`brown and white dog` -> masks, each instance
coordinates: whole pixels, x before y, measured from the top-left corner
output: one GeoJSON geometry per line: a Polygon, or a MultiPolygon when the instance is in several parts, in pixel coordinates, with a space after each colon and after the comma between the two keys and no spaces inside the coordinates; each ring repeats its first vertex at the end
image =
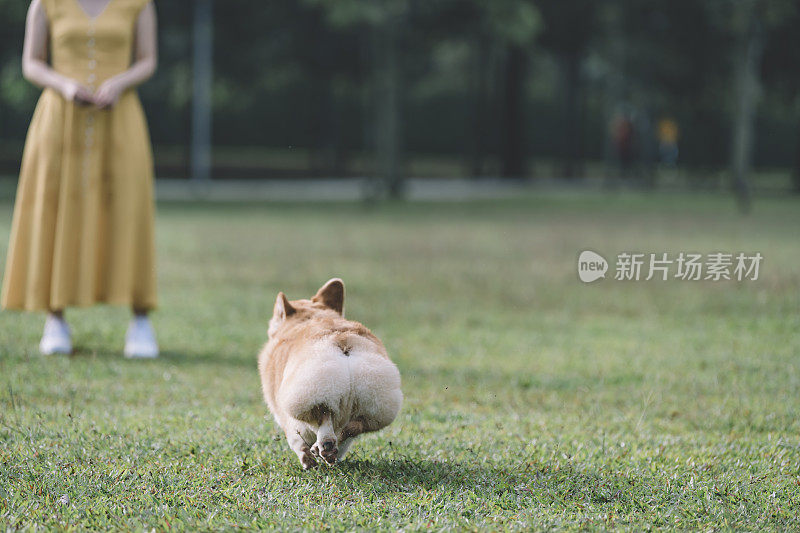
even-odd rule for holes
{"type": "Polygon", "coordinates": [[[380,430],[392,422],[400,410],[402,399],[399,370],[389,358],[381,341],[361,324],[344,318],[344,285],[341,279],[330,279],[311,299],[289,301],[282,291],[278,294],[269,328],[269,340],[259,355],[259,367],[264,397],[273,416],[284,432],[292,449],[306,469],[316,466],[316,456],[331,465],[343,457],[355,437],[363,433],[380,430]]]}

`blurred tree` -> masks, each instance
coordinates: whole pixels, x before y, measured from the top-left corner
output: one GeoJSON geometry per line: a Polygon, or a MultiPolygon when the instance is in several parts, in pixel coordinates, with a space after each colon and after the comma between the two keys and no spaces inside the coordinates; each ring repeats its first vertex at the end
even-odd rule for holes
{"type": "Polygon", "coordinates": [[[429,81],[428,69],[436,75],[440,71],[445,77],[436,84],[449,86],[452,95],[456,78],[450,70],[435,64],[438,56],[457,56],[460,46],[467,50],[468,60],[456,66],[467,71],[464,85],[469,93],[467,101],[469,118],[466,124],[470,131],[464,144],[464,159],[468,175],[475,177],[484,175],[486,168],[486,160],[490,147],[490,139],[495,137],[497,122],[492,111],[496,106],[495,95],[491,92],[497,85],[496,66],[500,48],[485,9],[485,4],[474,0],[441,0],[437,2],[415,2],[411,27],[413,32],[410,42],[415,43],[413,75],[424,84],[429,81]],[[433,61],[424,57],[433,55],[433,61]]]}
{"type": "Polygon", "coordinates": [[[744,213],[751,209],[751,192],[748,178],[752,165],[756,109],[761,93],[761,67],[764,49],[768,33],[781,25],[782,21],[796,9],[795,0],[705,0],[705,4],[712,14],[712,20],[717,22],[719,31],[729,36],[733,42],[733,72],[734,100],[732,113],[733,125],[731,148],[731,171],[733,186],[740,208],[744,213]]]}
{"type": "MultiPolygon", "coordinates": [[[[371,152],[377,195],[400,194],[406,165],[418,173],[421,154],[436,156],[436,173],[453,173],[452,157],[459,154],[466,173],[476,176],[496,173],[511,176],[526,176],[528,159],[557,157],[561,175],[580,175],[582,159],[599,157],[611,113],[624,109],[634,118],[640,168],[652,160],[652,124],[667,115],[680,125],[680,162],[687,166],[731,164],[747,189],[746,169],[753,165],[787,165],[796,157],[796,186],[800,187],[800,146],[795,150],[789,128],[800,130],[796,0],[621,0],[560,2],[556,0],[373,0],[304,0],[249,6],[236,2],[214,11],[214,73],[212,94],[216,177],[338,175],[366,171],[361,159],[351,156],[360,151],[371,152]]],[[[141,88],[162,176],[186,174],[192,92],[192,12],[179,3],[159,2],[160,66],[156,77],[141,88]]],[[[16,173],[23,136],[39,91],[21,78],[20,57],[27,1],[0,0],[4,29],[0,39],[0,172],[16,173]]]]}
{"type": "Polygon", "coordinates": [[[192,103],[191,150],[191,176],[193,180],[202,182],[211,178],[212,158],[212,112],[213,108],[211,100],[213,89],[213,4],[212,0],[195,0],[193,7],[194,11],[192,48],[193,52],[192,69],[193,84],[192,103]]]}
{"type": "Polygon", "coordinates": [[[0,135],[5,137],[12,133],[6,129],[15,126],[20,119],[26,120],[30,117],[24,112],[20,114],[20,110],[28,110],[35,102],[39,91],[21,77],[21,53],[23,37],[25,28],[24,23],[28,6],[27,2],[7,0],[0,0],[0,18],[3,22],[3,30],[0,34],[0,135]]]}
{"type": "Polygon", "coordinates": [[[524,0],[495,0],[491,2],[483,2],[477,0],[484,13],[490,33],[505,49],[505,61],[503,77],[503,99],[501,115],[501,173],[503,177],[520,178],[528,175],[526,162],[529,151],[526,145],[525,133],[526,129],[525,90],[530,50],[541,25],[539,12],[532,2],[524,0]]]}
{"type": "Polygon", "coordinates": [[[375,144],[375,166],[381,185],[372,191],[373,195],[399,197],[403,191],[402,154],[403,125],[401,110],[403,87],[402,61],[400,57],[410,5],[409,0],[305,0],[306,4],[323,8],[326,12],[328,23],[335,28],[362,27],[369,32],[371,43],[374,128],[372,138],[375,144]]]}
{"type": "Polygon", "coordinates": [[[793,114],[796,125],[795,132],[794,167],[792,171],[793,186],[796,193],[800,194],[800,67],[800,30],[800,8],[795,5],[793,9],[788,9],[780,21],[772,28],[765,48],[762,69],[763,81],[773,100],[780,104],[787,112],[793,114]]]}
{"type": "Polygon", "coordinates": [[[537,5],[542,16],[544,30],[539,37],[539,41],[543,47],[554,55],[561,71],[562,116],[564,124],[561,153],[562,159],[562,175],[568,179],[583,175],[582,161],[583,109],[583,92],[581,74],[581,67],[598,27],[599,5],[595,0],[575,0],[567,2],[560,0],[538,0],[537,5]]]}
{"type": "Polygon", "coordinates": [[[480,6],[472,0],[441,0],[437,2],[414,2],[410,25],[411,33],[406,53],[411,56],[408,62],[410,76],[427,96],[434,92],[449,99],[467,94],[464,104],[468,107],[463,114],[468,117],[462,125],[469,129],[462,147],[467,173],[472,176],[484,175],[485,159],[489,151],[488,141],[495,124],[490,112],[492,104],[490,89],[493,80],[490,65],[493,59],[495,48],[480,6]]]}
{"type": "Polygon", "coordinates": [[[305,175],[344,175],[352,144],[350,123],[360,124],[362,118],[358,109],[350,110],[350,100],[360,101],[359,88],[365,84],[363,50],[363,39],[358,25],[340,27],[330,22],[327,9],[317,2],[285,2],[266,5],[246,16],[234,9],[219,9],[215,20],[218,48],[222,52],[215,61],[215,121],[221,130],[236,133],[226,144],[242,143],[246,133],[250,144],[267,144],[291,151],[296,147],[308,149],[309,168],[297,170],[305,175]],[[242,45],[242,35],[257,36],[246,46],[242,45]]]}
{"type": "MultiPolygon", "coordinates": [[[[409,47],[407,41],[409,20],[413,20],[414,24],[432,26],[432,20],[464,30],[484,43],[483,54],[490,39],[505,47],[504,94],[501,116],[502,175],[520,177],[525,175],[526,149],[524,135],[525,128],[524,93],[528,52],[539,25],[538,13],[530,0],[499,0],[492,2],[444,0],[435,4],[405,0],[305,0],[308,4],[322,7],[327,10],[329,23],[337,27],[367,26],[372,37],[374,115],[377,168],[383,184],[383,192],[392,197],[402,193],[402,95],[404,88],[404,70],[401,55],[409,47]]],[[[478,117],[475,124],[476,134],[475,148],[482,153],[484,144],[480,133],[485,129],[485,86],[479,84],[477,97],[478,117]]]]}
{"type": "MultiPolygon", "coordinates": [[[[526,162],[532,151],[527,133],[537,125],[529,123],[528,105],[530,101],[529,80],[531,59],[538,51],[535,40],[541,28],[541,17],[534,1],[526,0],[498,0],[491,2],[476,0],[440,0],[436,2],[422,2],[417,0],[414,5],[412,24],[415,42],[427,39],[427,54],[435,53],[447,46],[462,42],[468,53],[462,67],[468,72],[467,79],[470,133],[466,145],[469,176],[482,176],[486,169],[485,159],[491,146],[497,146],[500,174],[506,177],[524,177],[528,171],[526,162]]],[[[452,75],[450,84],[457,84],[461,79],[452,75]]]]}
{"type": "Polygon", "coordinates": [[[670,117],[680,125],[682,138],[681,157],[684,162],[704,162],[713,159],[715,154],[723,150],[714,136],[709,134],[710,126],[723,110],[720,102],[729,82],[724,64],[719,60],[727,51],[727,44],[710,20],[710,15],[703,5],[695,0],[675,0],[668,2],[657,0],[612,0],[599,7],[598,20],[602,28],[595,37],[600,53],[594,60],[600,63],[606,91],[606,121],[623,112],[636,118],[638,154],[648,178],[652,178],[651,166],[654,162],[653,127],[659,118],[670,117]]]}

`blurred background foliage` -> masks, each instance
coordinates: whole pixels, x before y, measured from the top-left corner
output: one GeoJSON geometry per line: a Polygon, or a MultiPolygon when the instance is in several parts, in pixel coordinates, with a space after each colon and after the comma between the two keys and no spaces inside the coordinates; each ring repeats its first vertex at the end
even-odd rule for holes
{"type": "MultiPolygon", "coordinates": [[[[229,1],[213,4],[213,177],[224,178],[381,175],[386,178],[388,190],[396,192],[403,177],[597,178],[618,173],[622,163],[631,165],[631,175],[651,186],[664,177],[658,125],[667,119],[675,126],[679,156],[669,164],[685,181],[699,186],[741,182],[745,188],[752,166],[787,189],[800,187],[800,8],[795,0],[299,0],[284,2],[229,1]],[[621,116],[630,128],[630,162],[620,150],[613,128],[621,116]]],[[[193,2],[157,2],[160,25],[160,68],[155,78],[140,89],[148,115],[160,177],[187,177],[191,131],[193,2]]],[[[0,0],[0,141],[0,173],[16,174],[22,143],[39,91],[21,78],[20,58],[27,1],[0,0]]]]}

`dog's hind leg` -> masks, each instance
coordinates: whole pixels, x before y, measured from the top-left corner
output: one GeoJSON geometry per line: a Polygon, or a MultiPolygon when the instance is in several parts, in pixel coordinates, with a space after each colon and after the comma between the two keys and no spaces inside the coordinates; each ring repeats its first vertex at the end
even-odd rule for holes
{"type": "Polygon", "coordinates": [[[350,446],[358,435],[364,432],[364,425],[362,421],[358,420],[352,420],[342,429],[341,434],[339,448],[338,459],[342,459],[346,454],[350,446]]]}
{"type": "Polygon", "coordinates": [[[348,452],[349,448],[355,439],[353,438],[349,438],[344,440],[339,444],[337,458],[338,460],[342,460],[348,452]]]}
{"type": "Polygon", "coordinates": [[[338,444],[336,435],[334,431],[333,422],[333,416],[329,413],[323,414],[321,423],[317,431],[315,444],[312,447],[312,453],[321,457],[330,465],[335,464],[338,452],[337,445],[338,444]]]}

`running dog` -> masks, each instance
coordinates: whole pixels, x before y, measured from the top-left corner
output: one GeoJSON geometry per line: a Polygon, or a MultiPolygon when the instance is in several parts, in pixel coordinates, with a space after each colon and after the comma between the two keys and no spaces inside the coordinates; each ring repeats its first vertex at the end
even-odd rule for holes
{"type": "Polygon", "coordinates": [[[269,339],[259,355],[259,368],[264,398],[274,418],[285,434],[291,448],[297,455],[304,469],[316,467],[318,458],[331,466],[344,456],[355,438],[360,434],[380,430],[392,422],[400,410],[403,398],[399,370],[389,358],[381,341],[361,324],[344,318],[344,301],[345,289],[342,280],[335,278],[329,281],[310,299],[289,301],[282,291],[278,294],[268,332],[269,339]]]}

